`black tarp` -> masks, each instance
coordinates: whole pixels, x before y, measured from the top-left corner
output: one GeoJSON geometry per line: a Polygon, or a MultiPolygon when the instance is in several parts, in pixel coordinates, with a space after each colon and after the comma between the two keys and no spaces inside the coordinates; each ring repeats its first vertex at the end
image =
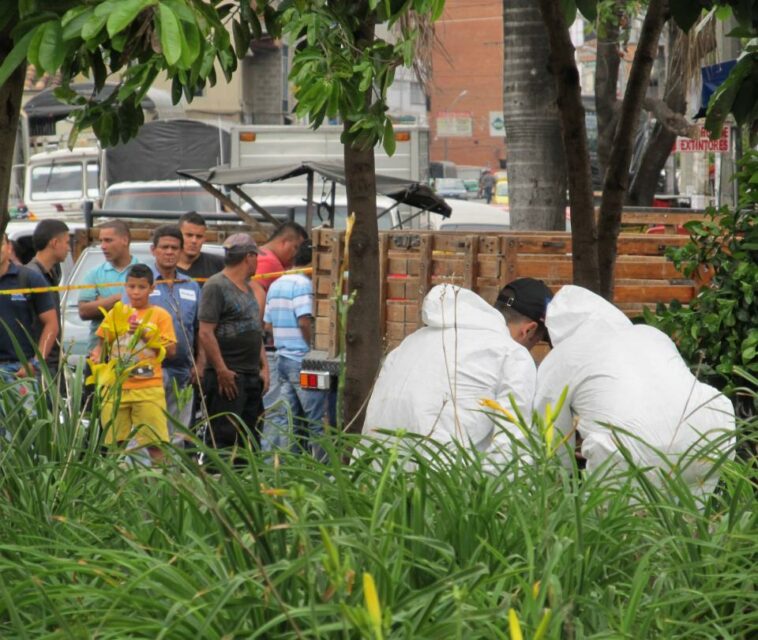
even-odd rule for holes
{"type": "MultiPolygon", "coordinates": [[[[183,171],[177,172],[182,176],[217,186],[238,187],[247,184],[279,181],[312,173],[318,174],[328,179],[344,185],[346,181],[344,166],[340,163],[328,162],[309,162],[281,165],[261,169],[251,168],[231,168],[227,166],[217,166],[207,170],[183,171]]],[[[444,199],[436,195],[429,186],[410,180],[377,174],[376,179],[377,193],[391,198],[401,203],[450,217],[451,209],[444,199]]]]}
{"type": "Polygon", "coordinates": [[[231,141],[228,127],[187,119],[155,120],[144,124],[136,137],[125,144],[121,144],[105,150],[105,180],[108,185],[124,181],[175,180],[179,171],[195,169],[229,162],[231,141]]]}

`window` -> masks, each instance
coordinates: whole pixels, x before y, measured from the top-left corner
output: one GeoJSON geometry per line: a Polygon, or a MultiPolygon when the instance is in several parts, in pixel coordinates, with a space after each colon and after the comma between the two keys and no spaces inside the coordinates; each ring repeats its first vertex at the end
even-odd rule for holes
{"type": "Polygon", "coordinates": [[[74,199],[82,197],[83,182],[82,177],[83,167],[81,163],[66,163],[35,166],[32,170],[31,200],[74,199]]]}
{"type": "Polygon", "coordinates": [[[426,97],[420,84],[416,82],[410,82],[410,100],[411,104],[418,105],[426,105],[426,97]]]}

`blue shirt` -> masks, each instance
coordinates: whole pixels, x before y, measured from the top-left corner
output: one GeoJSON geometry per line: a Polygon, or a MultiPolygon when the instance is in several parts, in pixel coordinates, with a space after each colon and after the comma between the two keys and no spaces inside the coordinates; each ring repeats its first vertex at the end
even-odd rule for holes
{"type": "MultiPolygon", "coordinates": [[[[102,286],[111,283],[125,283],[129,267],[140,262],[136,257],[131,256],[131,262],[120,271],[107,261],[87,273],[81,284],[96,285],[95,287],[81,290],[79,296],[79,302],[90,302],[102,297],[106,297],[123,293],[123,285],[109,286],[102,286]]],[[[98,341],[96,332],[102,321],[102,316],[91,321],[89,343],[88,348],[92,350],[98,341]]]]}
{"type": "Polygon", "coordinates": [[[271,284],[267,294],[264,322],[272,324],[277,354],[283,357],[299,360],[311,349],[308,343],[304,340],[298,322],[300,317],[313,315],[313,287],[310,278],[301,274],[284,275],[271,284]]]}
{"type": "MultiPolygon", "coordinates": [[[[150,304],[163,308],[171,315],[177,340],[175,355],[171,358],[166,358],[162,363],[164,369],[186,375],[191,371],[194,353],[194,348],[198,323],[198,310],[200,295],[200,286],[183,273],[177,270],[176,279],[188,279],[173,284],[157,282],[162,277],[154,263],[151,267],[156,282],[154,290],[150,295],[149,300],[150,304]]],[[[128,304],[128,297],[124,294],[123,301],[128,304]]]]}
{"type": "MultiPolygon", "coordinates": [[[[0,323],[0,362],[18,362],[19,358],[13,343],[12,336],[17,341],[21,351],[28,360],[35,357],[34,345],[38,337],[39,315],[56,307],[51,292],[45,293],[0,295],[0,319],[4,324],[0,323]]],[[[37,272],[10,262],[6,273],[0,277],[0,289],[5,290],[49,286],[45,279],[37,272]]]]}

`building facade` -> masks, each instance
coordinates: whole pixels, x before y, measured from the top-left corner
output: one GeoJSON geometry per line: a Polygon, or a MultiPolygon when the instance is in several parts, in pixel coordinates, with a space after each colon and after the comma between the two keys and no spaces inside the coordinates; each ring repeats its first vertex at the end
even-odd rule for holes
{"type": "Polygon", "coordinates": [[[435,44],[432,56],[432,80],[429,87],[431,140],[430,154],[432,161],[450,161],[460,165],[488,166],[494,170],[499,169],[506,156],[503,117],[503,35],[502,0],[448,0],[441,18],[435,24],[435,44]]]}

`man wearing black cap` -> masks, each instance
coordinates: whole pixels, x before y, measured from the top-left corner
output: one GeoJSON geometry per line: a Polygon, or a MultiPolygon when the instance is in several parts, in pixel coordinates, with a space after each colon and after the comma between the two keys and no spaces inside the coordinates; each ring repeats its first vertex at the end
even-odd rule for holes
{"type": "Polygon", "coordinates": [[[520,278],[506,285],[500,292],[495,302],[494,307],[503,314],[512,337],[518,343],[530,350],[540,342],[545,341],[549,342],[549,338],[545,323],[547,305],[553,295],[543,281],[530,278],[520,278]]]}
{"type": "MultiPolygon", "coordinates": [[[[500,292],[495,308],[472,291],[451,285],[436,285],[425,297],[422,309],[424,326],[406,338],[385,360],[368,403],[363,435],[384,438],[379,432],[399,429],[443,443],[481,451],[488,463],[507,463],[512,457],[512,439],[523,440],[524,436],[515,425],[496,425],[483,409],[482,401],[493,401],[508,410],[512,397],[523,416],[531,416],[537,376],[536,365],[528,350],[544,336],[544,319],[550,291],[541,281],[521,279],[511,283],[500,292]]],[[[408,440],[410,450],[424,450],[415,446],[416,440],[408,440]]]]}
{"type": "Polygon", "coordinates": [[[261,309],[265,303],[251,286],[250,279],[256,272],[258,248],[254,240],[247,233],[236,233],[225,240],[224,270],[208,279],[202,291],[199,309],[199,337],[208,365],[205,371],[204,388],[209,417],[229,412],[242,419],[242,425],[227,414],[213,419],[205,435],[206,443],[216,447],[231,447],[238,443],[238,432],[245,432],[257,442],[261,439],[258,421],[262,412],[262,397],[269,380],[268,370],[262,338],[261,309]]]}

